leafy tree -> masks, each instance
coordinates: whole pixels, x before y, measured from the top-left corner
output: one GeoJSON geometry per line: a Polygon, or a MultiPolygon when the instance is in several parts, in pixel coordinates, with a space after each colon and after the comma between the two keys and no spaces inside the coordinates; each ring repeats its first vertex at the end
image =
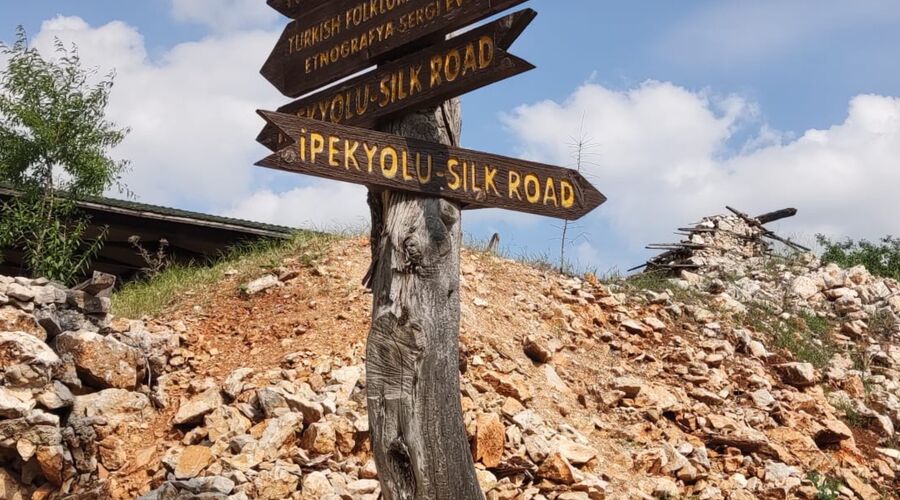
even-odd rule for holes
{"type": "Polygon", "coordinates": [[[19,26],[13,45],[0,44],[0,49],[9,59],[6,69],[0,72],[0,182],[20,191],[21,195],[0,206],[0,248],[15,248],[24,251],[24,264],[31,274],[69,282],[85,271],[91,259],[99,251],[105,234],[97,235],[92,242],[84,242],[89,219],[77,209],[74,200],[86,196],[98,196],[111,187],[124,188],[120,177],[128,167],[128,162],[110,158],[109,150],[122,142],[128,131],[107,120],[105,113],[113,83],[113,73],[99,78],[95,69],[84,69],[75,46],[69,49],[58,39],[55,43],[56,58],[46,59],[35,49],[29,46],[25,30],[19,26]]]}
{"type": "Polygon", "coordinates": [[[871,242],[866,240],[854,241],[849,239],[842,241],[833,241],[823,235],[817,235],[817,240],[824,250],[822,260],[827,263],[835,263],[845,268],[861,265],[865,266],[870,273],[877,276],[891,278],[900,281],[900,239],[889,236],[883,238],[878,242],[871,242]]]}

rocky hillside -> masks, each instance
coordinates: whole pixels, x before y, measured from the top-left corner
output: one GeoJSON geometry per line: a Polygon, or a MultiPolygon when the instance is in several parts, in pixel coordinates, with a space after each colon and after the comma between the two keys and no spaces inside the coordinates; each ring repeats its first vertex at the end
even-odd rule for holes
{"type": "MultiPolygon", "coordinates": [[[[871,276],[865,269],[822,266],[813,255],[773,256],[757,239],[762,229],[735,215],[704,219],[687,237],[690,266],[669,274],[652,273],[612,283],[562,276],[488,254],[464,251],[462,270],[462,399],[479,478],[489,499],[699,498],[894,498],[900,461],[895,425],[900,425],[900,284],[871,276]]],[[[185,290],[175,306],[158,317],[131,320],[109,316],[108,280],[101,276],[75,291],[38,280],[0,279],[0,498],[263,498],[378,498],[379,489],[367,437],[364,355],[371,297],[358,283],[369,265],[366,240],[339,240],[316,262],[291,257],[248,281],[236,274],[209,287],[185,290]]]]}

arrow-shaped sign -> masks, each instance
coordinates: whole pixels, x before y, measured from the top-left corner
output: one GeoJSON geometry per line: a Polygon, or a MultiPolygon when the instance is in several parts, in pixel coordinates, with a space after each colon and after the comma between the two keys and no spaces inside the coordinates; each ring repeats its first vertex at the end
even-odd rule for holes
{"type": "Polygon", "coordinates": [[[360,71],[391,57],[397,50],[419,41],[426,42],[440,41],[447,34],[522,3],[527,0],[332,0],[302,13],[287,27],[260,73],[285,95],[295,97],[360,71]]]}
{"type": "Polygon", "coordinates": [[[405,191],[446,198],[474,207],[500,208],[571,220],[578,219],[606,201],[605,196],[598,191],[577,171],[372,131],[274,112],[260,111],[261,116],[294,141],[293,145],[269,156],[256,164],[265,167],[388,189],[405,191]]]}
{"type": "Polygon", "coordinates": [[[267,0],[268,5],[283,15],[289,18],[296,18],[305,12],[328,2],[330,0],[267,0]]]}
{"type": "MultiPolygon", "coordinates": [[[[385,65],[336,87],[322,91],[279,108],[278,112],[364,128],[374,128],[379,120],[424,107],[436,105],[449,99],[533,69],[533,65],[506,52],[535,17],[537,13],[530,9],[525,9],[426,49],[385,65]]],[[[269,123],[256,139],[272,151],[278,151],[292,142],[269,123]]]]}

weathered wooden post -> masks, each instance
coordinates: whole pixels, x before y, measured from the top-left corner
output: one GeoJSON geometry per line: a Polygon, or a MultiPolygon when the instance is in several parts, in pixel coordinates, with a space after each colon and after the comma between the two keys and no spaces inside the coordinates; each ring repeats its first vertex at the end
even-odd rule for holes
{"type": "Polygon", "coordinates": [[[385,500],[482,499],[465,431],[460,399],[458,354],[460,310],[459,277],[462,208],[495,207],[567,219],[578,219],[606,200],[577,171],[458,148],[460,128],[459,95],[532,69],[532,65],[506,51],[537,14],[527,8],[446,40],[447,34],[519,4],[526,0],[413,0],[393,3],[352,0],[267,0],[272,7],[293,18],[261,73],[286,96],[297,97],[376,64],[376,69],[283,106],[277,112],[259,111],[268,124],[256,139],[274,152],[257,165],[368,186],[372,221],[372,265],[365,280],[373,292],[372,322],[367,344],[367,396],[372,446],[385,500]]]}
{"type": "MultiPolygon", "coordinates": [[[[460,399],[458,358],[460,302],[459,293],[459,267],[461,236],[461,212],[457,203],[440,198],[384,190],[371,193],[370,202],[373,214],[373,256],[371,283],[373,294],[372,326],[368,337],[366,366],[368,409],[372,445],[385,499],[483,499],[477,479],[465,432],[460,399]]],[[[401,136],[453,145],[460,132],[459,103],[455,99],[439,107],[412,114],[389,124],[385,130],[401,136]]]]}

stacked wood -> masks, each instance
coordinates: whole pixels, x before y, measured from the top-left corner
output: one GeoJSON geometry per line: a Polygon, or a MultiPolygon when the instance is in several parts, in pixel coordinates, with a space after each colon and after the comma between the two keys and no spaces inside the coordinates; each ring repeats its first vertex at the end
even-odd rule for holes
{"type": "Polygon", "coordinates": [[[788,239],[779,236],[764,225],[795,216],[798,210],[792,208],[787,208],[752,217],[732,207],[726,207],[732,215],[723,215],[705,218],[701,221],[688,227],[679,227],[675,234],[683,237],[681,241],[674,243],[656,243],[647,245],[647,249],[664,251],[643,264],[629,270],[629,272],[643,269],[647,272],[659,272],[676,275],[685,270],[698,270],[706,264],[709,256],[738,253],[745,257],[761,256],[772,252],[772,242],[778,242],[795,251],[810,251],[810,249],[788,239]]]}

